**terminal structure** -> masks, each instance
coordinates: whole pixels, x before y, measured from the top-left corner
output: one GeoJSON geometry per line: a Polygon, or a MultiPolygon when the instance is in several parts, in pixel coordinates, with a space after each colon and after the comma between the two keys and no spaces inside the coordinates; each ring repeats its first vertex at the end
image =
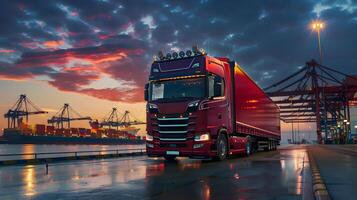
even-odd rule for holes
{"type": "Polygon", "coordinates": [[[351,139],[351,125],[350,110],[351,106],[356,106],[357,77],[345,74],[329,67],[324,66],[312,59],[296,72],[285,78],[264,89],[267,93],[280,108],[280,116],[281,120],[287,123],[316,123],[317,139],[319,143],[348,143],[351,139]]]}

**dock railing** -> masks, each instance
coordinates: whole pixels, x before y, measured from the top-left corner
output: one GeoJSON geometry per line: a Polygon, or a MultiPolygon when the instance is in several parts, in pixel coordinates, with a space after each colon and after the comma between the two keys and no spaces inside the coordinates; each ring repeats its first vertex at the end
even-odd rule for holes
{"type": "Polygon", "coordinates": [[[8,154],[0,154],[0,162],[5,161],[16,161],[39,160],[67,158],[77,159],[98,157],[98,158],[103,157],[119,157],[124,155],[131,156],[129,155],[143,154],[146,152],[146,148],[135,148],[131,149],[123,149],[101,150],[79,151],[72,151],[50,152],[42,152],[30,153],[8,154]]]}

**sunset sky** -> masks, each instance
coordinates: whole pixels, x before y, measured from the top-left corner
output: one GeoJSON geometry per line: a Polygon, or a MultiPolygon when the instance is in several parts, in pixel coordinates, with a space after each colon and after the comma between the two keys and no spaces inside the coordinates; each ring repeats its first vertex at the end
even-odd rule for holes
{"type": "MultiPolygon", "coordinates": [[[[109,112],[112,107],[117,107],[122,112],[128,110],[141,120],[145,120],[145,104],[143,100],[143,87],[148,78],[148,70],[154,54],[161,50],[166,52],[189,49],[194,43],[204,48],[211,56],[227,56],[236,60],[261,87],[267,86],[296,70],[307,61],[318,56],[316,34],[309,29],[309,23],[313,20],[319,18],[326,22],[326,26],[321,35],[324,58],[324,64],[349,74],[356,74],[357,62],[356,56],[357,48],[357,3],[351,0],[332,1],[294,0],[254,1],[218,1],[208,0],[186,1],[133,0],[129,1],[99,0],[57,1],[11,1],[1,0],[0,5],[0,113],[4,113],[13,105],[20,94],[24,93],[38,106],[51,112],[47,115],[30,118],[33,123],[43,123],[65,103],[72,105],[79,113],[100,119],[109,112]]],[[[6,127],[6,121],[0,117],[0,128],[6,127]]],[[[86,122],[80,122],[76,126],[87,126],[86,122]]],[[[283,126],[286,131],[289,126],[283,126]]]]}

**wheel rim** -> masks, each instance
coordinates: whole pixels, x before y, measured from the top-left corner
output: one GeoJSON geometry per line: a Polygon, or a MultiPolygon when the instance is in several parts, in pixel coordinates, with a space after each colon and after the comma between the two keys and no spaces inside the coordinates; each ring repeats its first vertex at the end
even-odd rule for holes
{"type": "Polygon", "coordinates": [[[220,156],[223,158],[225,156],[226,150],[226,146],[223,140],[220,140],[219,146],[220,152],[220,156]]]}
{"type": "Polygon", "coordinates": [[[250,155],[250,151],[251,151],[250,147],[250,143],[248,143],[246,147],[246,151],[247,155],[250,155]]]}

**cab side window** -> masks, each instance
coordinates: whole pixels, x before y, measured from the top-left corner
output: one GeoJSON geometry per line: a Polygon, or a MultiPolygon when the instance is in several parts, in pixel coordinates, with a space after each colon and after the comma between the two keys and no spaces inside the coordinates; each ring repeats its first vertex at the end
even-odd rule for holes
{"type": "Polygon", "coordinates": [[[210,74],[208,77],[209,95],[210,98],[219,97],[223,97],[225,92],[224,91],[224,80],[223,78],[219,76],[214,74],[210,74]]]}

